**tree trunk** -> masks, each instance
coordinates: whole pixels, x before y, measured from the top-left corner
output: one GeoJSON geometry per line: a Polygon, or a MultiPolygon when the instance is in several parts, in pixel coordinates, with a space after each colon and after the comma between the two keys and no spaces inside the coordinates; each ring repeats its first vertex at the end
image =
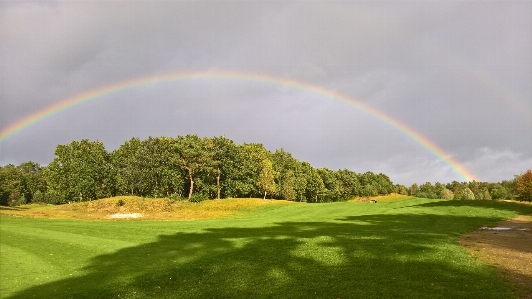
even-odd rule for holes
{"type": "Polygon", "coordinates": [[[220,168],[218,168],[217,183],[217,199],[220,199],[220,168]]]}
{"type": "Polygon", "coordinates": [[[188,198],[190,199],[193,193],[193,189],[194,183],[192,175],[189,172],[190,186],[189,194],[188,198]]]}

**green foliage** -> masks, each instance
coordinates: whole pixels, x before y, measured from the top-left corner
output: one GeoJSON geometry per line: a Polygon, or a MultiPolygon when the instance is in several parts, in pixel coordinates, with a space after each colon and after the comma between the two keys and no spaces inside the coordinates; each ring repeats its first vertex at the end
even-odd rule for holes
{"type": "Polygon", "coordinates": [[[516,177],[515,188],[516,199],[523,201],[525,201],[532,202],[532,170],[527,170],[526,172],[516,177]]]}
{"type": "Polygon", "coordinates": [[[285,175],[284,177],[284,181],[282,185],[282,194],[281,194],[283,198],[290,201],[294,201],[295,200],[297,195],[295,189],[295,181],[296,179],[293,171],[289,170],[285,175]]]}
{"type": "Polygon", "coordinates": [[[444,188],[441,193],[441,197],[439,198],[443,199],[450,200],[454,199],[454,193],[448,189],[444,188]]]}
{"type": "Polygon", "coordinates": [[[263,159],[262,162],[262,167],[258,180],[258,186],[261,193],[264,192],[268,194],[273,194],[275,193],[277,188],[274,180],[276,175],[275,171],[274,171],[272,163],[270,159],[263,159]]]}
{"type": "Polygon", "coordinates": [[[474,194],[471,189],[467,188],[469,187],[463,187],[465,188],[461,188],[455,195],[455,199],[464,200],[474,200],[476,199],[474,194]]]}
{"type": "MultiPolygon", "coordinates": [[[[197,193],[205,198],[252,197],[263,197],[265,192],[272,198],[311,202],[331,202],[346,201],[359,196],[363,197],[384,195],[392,193],[435,199],[473,199],[482,200],[515,199],[517,179],[497,183],[475,182],[453,182],[446,184],[426,182],[420,186],[414,184],[408,187],[393,184],[388,176],[371,172],[357,173],[346,169],[332,170],[325,168],[316,169],[307,162],[298,161],[283,149],[270,153],[262,144],[254,143],[239,145],[224,137],[207,137],[201,138],[196,135],[187,135],[174,138],[163,137],[133,138],[128,140],[112,153],[108,153],[101,142],[75,141],[67,145],[58,145],[54,161],[44,168],[30,161],[17,166],[11,165],[0,167],[0,205],[18,205],[24,203],[38,202],[59,204],[71,201],[84,201],[113,196],[128,195],[157,198],[167,197],[175,199],[190,198],[197,193]]],[[[518,194],[521,199],[526,192],[518,194]]]]}
{"type": "Polygon", "coordinates": [[[501,184],[499,183],[494,183],[496,184],[492,184],[490,194],[493,200],[502,200],[507,198],[509,194],[508,190],[501,184]]]}
{"type": "Polygon", "coordinates": [[[48,184],[48,188],[52,191],[58,194],[63,202],[70,201],[80,201],[93,200],[111,195],[112,182],[111,181],[111,171],[112,167],[109,155],[101,142],[91,142],[85,139],[80,142],[74,141],[68,145],[58,145],[55,152],[55,157],[53,161],[46,169],[45,174],[48,184]]]}
{"type": "Polygon", "coordinates": [[[189,199],[188,197],[188,201],[197,203],[200,202],[205,201],[203,200],[208,200],[208,197],[206,195],[200,194],[193,194],[189,199]]]}

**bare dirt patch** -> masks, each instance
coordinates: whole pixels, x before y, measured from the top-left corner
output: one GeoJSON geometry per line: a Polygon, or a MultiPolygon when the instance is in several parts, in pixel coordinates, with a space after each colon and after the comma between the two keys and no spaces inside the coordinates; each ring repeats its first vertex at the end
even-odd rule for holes
{"type": "Polygon", "coordinates": [[[532,298],[532,215],[525,215],[509,220],[501,222],[492,227],[484,227],[480,229],[462,236],[460,242],[461,245],[468,249],[471,255],[486,263],[496,266],[501,274],[512,287],[513,292],[520,298],[532,298]]]}

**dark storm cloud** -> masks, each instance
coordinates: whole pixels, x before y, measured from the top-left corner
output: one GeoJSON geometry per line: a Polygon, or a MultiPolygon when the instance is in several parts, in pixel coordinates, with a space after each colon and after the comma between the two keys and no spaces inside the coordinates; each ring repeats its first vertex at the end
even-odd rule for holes
{"type": "MultiPolygon", "coordinates": [[[[398,2],[338,1],[283,1],[2,1],[0,9],[0,98],[0,128],[5,128],[23,117],[64,99],[99,87],[134,78],[171,72],[230,70],[260,73],[299,80],[340,93],[376,108],[421,133],[466,167],[481,180],[501,181],[532,167],[532,102],[532,30],[532,3],[521,1],[402,1],[398,2]]],[[[45,164],[51,161],[56,144],[84,138],[100,139],[110,151],[132,136],[141,137],[195,133],[208,136],[224,135],[238,142],[262,142],[271,150],[282,147],[318,167],[349,168],[359,172],[385,172],[397,183],[463,180],[451,167],[400,131],[351,105],[301,89],[264,82],[220,79],[216,80],[190,80],[133,88],[87,102],[44,120],[14,135],[0,144],[0,164],[15,163],[32,160],[45,164]]]]}

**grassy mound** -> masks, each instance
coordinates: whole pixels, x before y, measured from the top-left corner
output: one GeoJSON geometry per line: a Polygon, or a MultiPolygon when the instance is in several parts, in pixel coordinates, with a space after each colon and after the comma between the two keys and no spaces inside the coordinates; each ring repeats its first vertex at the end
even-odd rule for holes
{"type": "Polygon", "coordinates": [[[386,195],[374,197],[357,197],[353,199],[349,200],[349,202],[368,202],[371,200],[377,200],[379,204],[380,203],[391,202],[406,200],[416,198],[412,196],[411,196],[396,194],[392,194],[390,195],[386,195]]]}
{"type": "Polygon", "coordinates": [[[198,203],[193,203],[186,201],[176,201],[165,198],[145,198],[133,196],[121,196],[117,197],[109,198],[86,202],[80,202],[56,206],[50,205],[39,205],[35,204],[22,206],[17,208],[11,208],[5,207],[0,210],[0,214],[13,216],[35,218],[78,219],[111,219],[114,214],[140,214],[142,219],[165,220],[188,220],[213,219],[225,217],[242,215],[254,209],[266,206],[293,204],[292,202],[265,200],[254,198],[249,198],[241,199],[235,198],[219,200],[209,200],[198,203]]]}

